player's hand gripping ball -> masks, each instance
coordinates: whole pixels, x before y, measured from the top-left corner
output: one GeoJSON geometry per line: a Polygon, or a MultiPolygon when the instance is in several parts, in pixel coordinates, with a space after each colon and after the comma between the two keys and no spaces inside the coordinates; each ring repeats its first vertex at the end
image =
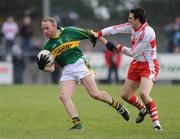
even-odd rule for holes
{"type": "Polygon", "coordinates": [[[50,65],[54,64],[54,58],[52,54],[49,50],[43,50],[39,52],[37,56],[37,63],[40,70],[43,70],[47,64],[47,66],[52,66],[50,65]]]}

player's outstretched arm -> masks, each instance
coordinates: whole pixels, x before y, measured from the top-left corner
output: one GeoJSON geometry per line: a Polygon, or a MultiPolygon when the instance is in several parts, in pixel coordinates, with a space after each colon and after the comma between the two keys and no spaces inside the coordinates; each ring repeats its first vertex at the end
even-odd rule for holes
{"type": "Polygon", "coordinates": [[[97,32],[91,31],[91,34],[96,38],[102,43],[105,45],[109,42],[102,36],[99,36],[97,32]]]}
{"type": "Polygon", "coordinates": [[[98,38],[99,41],[105,45],[107,49],[113,52],[116,50],[115,44],[112,42],[107,41],[101,34],[101,37],[98,33],[100,32],[96,33],[97,32],[91,32],[92,34],[93,36],[94,34],[94,37],[98,38]]]}

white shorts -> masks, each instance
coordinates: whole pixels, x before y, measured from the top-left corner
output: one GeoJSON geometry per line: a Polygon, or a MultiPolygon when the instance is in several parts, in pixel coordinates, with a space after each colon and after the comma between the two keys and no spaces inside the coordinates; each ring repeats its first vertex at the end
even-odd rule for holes
{"type": "Polygon", "coordinates": [[[62,74],[60,80],[61,81],[75,80],[79,82],[80,80],[81,79],[90,74],[92,74],[92,70],[88,69],[87,65],[85,64],[85,60],[82,58],[80,58],[80,59],[75,62],[76,63],[66,65],[63,69],[62,72],[62,74]]]}

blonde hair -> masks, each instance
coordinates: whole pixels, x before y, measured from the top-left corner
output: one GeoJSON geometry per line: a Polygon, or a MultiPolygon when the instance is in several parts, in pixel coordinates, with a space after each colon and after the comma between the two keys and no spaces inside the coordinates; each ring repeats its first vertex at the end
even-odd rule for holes
{"type": "Polygon", "coordinates": [[[49,22],[56,26],[57,26],[57,22],[54,18],[50,17],[46,17],[44,18],[43,18],[42,22],[49,22]]]}

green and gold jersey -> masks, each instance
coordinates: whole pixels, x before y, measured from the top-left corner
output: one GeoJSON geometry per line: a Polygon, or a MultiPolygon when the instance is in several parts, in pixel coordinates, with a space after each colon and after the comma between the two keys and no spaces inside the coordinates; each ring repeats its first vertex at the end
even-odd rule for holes
{"type": "Polygon", "coordinates": [[[66,66],[64,65],[75,63],[79,58],[83,56],[82,50],[81,50],[79,46],[80,40],[87,39],[91,37],[92,35],[90,31],[90,30],[78,28],[72,27],[68,27],[64,28],[60,28],[60,35],[58,36],[56,36],[48,40],[44,47],[44,49],[51,51],[54,57],[56,62],[62,67],[66,66]]]}

